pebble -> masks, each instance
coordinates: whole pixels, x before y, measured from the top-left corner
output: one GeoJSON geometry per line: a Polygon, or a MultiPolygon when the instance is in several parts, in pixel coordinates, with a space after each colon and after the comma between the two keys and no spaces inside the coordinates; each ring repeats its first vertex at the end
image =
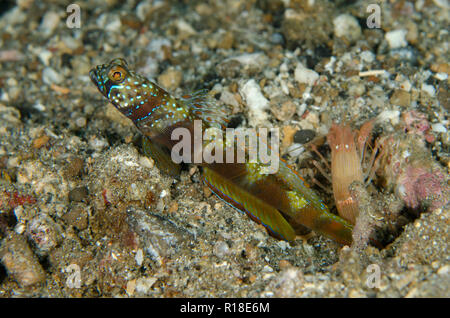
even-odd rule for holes
{"type": "Polygon", "coordinates": [[[143,264],[144,256],[143,251],[142,249],[138,249],[135,256],[135,260],[137,265],[140,266],[143,264]]]}
{"type": "Polygon", "coordinates": [[[55,12],[47,12],[43,17],[39,28],[45,36],[47,36],[51,35],[58,25],[60,21],[60,19],[59,15],[55,12]]]}
{"type": "Polygon", "coordinates": [[[431,125],[432,131],[440,133],[445,133],[447,132],[447,128],[441,123],[436,123],[431,125]]]}
{"type": "Polygon", "coordinates": [[[100,139],[95,137],[89,140],[89,146],[95,150],[95,151],[99,152],[101,151],[108,146],[108,142],[106,140],[102,139],[100,139]]]}
{"type": "Polygon", "coordinates": [[[238,107],[239,106],[239,102],[236,99],[233,93],[230,92],[225,90],[221,93],[220,100],[221,102],[227,105],[230,105],[234,107],[238,107]]]}
{"type": "Polygon", "coordinates": [[[68,162],[63,172],[65,177],[71,178],[75,177],[80,176],[83,171],[84,161],[81,157],[73,157],[69,159],[68,158],[68,162]]]}
{"type": "Polygon", "coordinates": [[[37,284],[45,280],[45,273],[37,258],[33,253],[23,236],[15,233],[16,232],[10,232],[4,240],[0,248],[0,258],[3,265],[6,269],[9,275],[13,276],[19,285],[23,287],[26,287],[37,284]]]}
{"type": "Polygon", "coordinates": [[[233,56],[224,60],[217,65],[217,71],[219,75],[227,78],[231,78],[239,76],[242,76],[242,74],[246,74],[250,76],[259,72],[263,70],[268,63],[268,59],[266,55],[257,51],[256,53],[246,53],[239,55],[233,56]]]}
{"type": "Polygon", "coordinates": [[[397,30],[390,31],[385,34],[385,38],[388,43],[388,44],[391,49],[395,49],[405,47],[408,45],[406,38],[407,30],[401,29],[397,30]]]}
{"type": "Polygon", "coordinates": [[[409,107],[411,104],[411,94],[405,90],[399,89],[400,90],[395,90],[393,94],[390,99],[390,103],[393,105],[396,105],[404,107],[409,107]]]}
{"type": "Polygon", "coordinates": [[[135,290],[136,286],[136,279],[134,279],[129,281],[128,280],[126,287],[126,292],[130,297],[134,295],[135,290]]]}
{"type": "Polygon", "coordinates": [[[306,68],[300,63],[299,62],[296,68],[295,67],[294,77],[297,82],[307,84],[311,86],[319,79],[319,74],[313,70],[306,68]]]}
{"type": "Polygon", "coordinates": [[[37,253],[42,256],[46,255],[58,245],[62,240],[60,232],[61,230],[53,220],[48,217],[40,215],[28,222],[26,232],[27,236],[36,248],[37,253]]]}
{"type": "Polygon", "coordinates": [[[422,91],[427,93],[430,97],[434,97],[436,93],[436,91],[433,85],[425,84],[427,83],[422,83],[421,89],[422,91]]]}
{"type": "Polygon", "coordinates": [[[143,277],[136,280],[136,282],[135,291],[139,293],[146,294],[148,294],[151,288],[155,283],[157,280],[157,278],[155,277],[143,277]]]}
{"type": "Polygon", "coordinates": [[[361,52],[360,55],[362,61],[368,64],[372,63],[375,59],[375,54],[374,54],[371,52],[366,50],[366,51],[361,52]]]}
{"type": "Polygon", "coordinates": [[[280,105],[277,103],[271,107],[271,110],[277,120],[282,121],[286,121],[292,118],[296,111],[297,107],[294,102],[290,101],[292,100],[287,100],[280,105]]]}
{"type": "Polygon", "coordinates": [[[45,66],[49,66],[50,64],[50,59],[52,58],[53,54],[53,53],[48,50],[44,49],[39,49],[39,53],[37,53],[37,55],[42,62],[45,66]]]}
{"type": "Polygon", "coordinates": [[[294,135],[293,139],[295,143],[302,144],[308,143],[310,141],[316,136],[316,134],[315,130],[309,129],[301,129],[303,130],[298,130],[294,135]]]}
{"type": "Polygon", "coordinates": [[[229,250],[229,248],[226,242],[222,241],[219,241],[215,243],[213,250],[214,255],[218,257],[218,258],[222,258],[228,254],[229,250]]]}
{"type": "Polygon", "coordinates": [[[42,79],[45,84],[49,85],[54,84],[58,84],[62,83],[64,79],[62,75],[54,70],[54,69],[50,67],[45,67],[42,73],[42,79]]]}
{"type": "Polygon", "coordinates": [[[162,85],[162,86],[170,91],[174,91],[177,87],[178,88],[183,78],[182,72],[173,68],[168,68],[165,72],[158,76],[158,83],[162,85]]]}
{"type": "Polygon", "coordinates": [[[0,62],[13,61],[18,61],[24,59],[25,55],[18,51],[14,49],[10,49],[12,50],[0,50],[0,62]]]}
{"type": "Polygon", "coordinates": [[[262,66],[266,64],[267,62],[267,56],[266,56],[262,53],[257,52],[259,53],[247,53],[231,57],[229,60],[234,60],[238,62],[243,66],[245,67],[256,66],[262,66]]]}
{"type": "Polygon", "coordinates": [[[100,15],[98,19],[97,20],[97,25],[104,29],[105,31],[112,32],[116,32],[120,30],[122,25],[122,24],[121,20],[119,16],[115,14],[103,13],[105,14],[100,15]]]}
{"type": "Polygon", "coordinates": [[[300,6],[310,7],[308,11],[296,10],[289,8],[285,9],[282,24],[282,32],[287,42],[302,42],[323,43],[329,40],[329,34],[332,33],[332,24],[328,21],[330,12],[327,10],[323,10],[322,6],[317,6],[318,10],[314,10],[315,6],[311,4],[315,1],[305,1],[305,4],[301,4],[300,6]],[[304,5],[308,2],[310,5],[304,5]]]}
{"type": "Polygon", "coordinates": [[[273,33],[270,38],[270,41],[274,44],[276,44],[283,45],[285,41],[283,35],[280,33],[273,33]]]}
{"type": "Polygon", "coordinates": [[[351,84],[347,90],[349,95],[355,97],[363,96],[366,90],[366,86],[364,83],[360,82],[359,83],[351,84]]]}
{"type": "Polygon", "coordinates": [[[153,1],[145,0],[147,1],[141,1],[136,7],[136,16],[143,22],[145,21],[151,11],[154,10],[157,3],[154,4],[153,1]]]}
{"type": "Polygon", "coordinates": [[[448,79],[448,74],[443,72],[439,72],[441,73],[437,73],[433,76],[437,79],[441,81],[444,81],[448,79]]]}
{"type": "Polygon", "coordinates": [[[51,138],[46,135],[41,136],[33,140],[32,147],[36,149],[38,149],[46,145],[50,139],[51,138]]]}
{"type": "Polygon", "coordinates": [[[249,109],[250,117],[250,125],[255,126],[267,120],[268,115],[264,110],[268,108],[269,102],[264,96],[261,91],[261,89],[254,79],[251,79],[244,84],[240,90],[240,94],[242,95],[246,102],[249,109]]]}
{"type": "Polygon", "coordinates": [[[139,165],[150,169],[154,167],[154,161],[153,159],[146,156],[141,156],[139,159],[139,165]]]}
{"type": "Polygon", "coordinates": [[[88,216],[87,207],[85,207],[81,202],[80,204],[73,206],[67,213],[62,216],[62,219],[69,225],[73,226],[77,229],[81,231],[85,230],[88,226],[88,216]]]}
{"type": "Polygon", "coordinates": [[[446,63],[439,63],[441,64],[433,63],[430,68],[433,72],[438,73],[446,73],[448,76],[450,73],[450,64],[446,63]]]}
{"type": "Polygon", "coordinates": [[[405,91],[407,92],[411,92],[410,91],[412,87],[411,83],[407,80],[403,81],[400,85],[400,88],[405,91]]]}
{"type": "Polygon", "coordinates": [[[75,120],[75,122],[76,126],[80,128],[81,128],[85,127],[87,123],[87,119],[84,117],[80,117],[75,120]]]}
{"type": "Polygon", "coordinates": [[[184,20],[182,19],[178,19],[175,23],[179,33],[178,36],[180,40],[186,39],[187,38],[197,33],[195,29],[188,23],[184,20]]]}
{"type": "Polygon", "coordinates": [[[293,140],[293,138],[297,130],[297,128],[288,125],[283,127],[282,130],[283,137],[282,144],[283,147],[287,147],[292,144],[293,140]]]}
{"type": "Polygon", "coordinates": [[[286,151],[290,156],[295,158],[296,157],[300,156],[300,154],[304,152],[305,148],[300,144],[296,143],[293,143],[292,145],[288,147],[286,151]]]}
{"type": "Polygon", "coordinates": [[[388,121],[390,121],[392,125],[395,125],[399,123],[400,119],[400,111],[396,110],[384,110],[378,115],[376,120],[378,123],[382,123],[388,121]]]}
{"type": "Polygon", "coordinates": [[[232,32],[227,32],[221,36],[222,40],[223,41],[219,42],[217,47],[221,49],[231,49],[233,46],[234,40],[234,36],[232,32]]]}
{"type": "Polygon", "coordinates": [[[349,14],[342,14],[338,16],[333,20],[334,30],[334,35],[337,37],[346,39],[350,42],[354,42],[358,40],[362,35],[361,28],[356,18],[349,14]]]}
{"type": "Polygon", "coordinates": [[[82,186],[74,189],[69,192],[68,197],[69,201],[71,201],[80,202],[85,200],[89,194],[87,187],[83,186],[82,186]]]}
{"type": "Polygon", "coordinates": [[[449,274],[450,270],[450,265],[446,265],[440,268],[439,269],[437,272],[438,275],[445,275],[449,274]]]}

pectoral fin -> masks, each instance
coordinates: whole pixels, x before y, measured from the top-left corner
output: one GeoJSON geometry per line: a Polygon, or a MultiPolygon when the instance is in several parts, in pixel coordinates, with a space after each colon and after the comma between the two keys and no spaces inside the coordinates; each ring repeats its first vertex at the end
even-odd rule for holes
{"type": "Polygon", "coordinates": [[[212,169],[205,167],[203,170],[203,174],[206,184],[211,188],[213,192],[235,208],[248,214],[255,221],[264,225],[271,234],[275,237],[289,241],[293,241],[295,238],[295,231],[278,210],[248,192],[231,181],[214,172],[212,169]]]}
{"type": "Polygon", "coordinates": [[[153,158],[158,168],[162,171],[174,177],[178,177],[180,173],[181,169],[180,165],[173,162],[171,158],[169,150],[165,147],[159,145],[151,141],[148,137],[143,137],[142,146],[144,154],[149,157],[153,158]]]}

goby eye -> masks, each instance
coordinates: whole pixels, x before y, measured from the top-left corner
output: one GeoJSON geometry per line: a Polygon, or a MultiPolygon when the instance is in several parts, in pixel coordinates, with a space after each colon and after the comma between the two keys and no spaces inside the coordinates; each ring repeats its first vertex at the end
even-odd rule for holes
{"type": "Polygon", "coordinates": [[[123,81],[125,77],[125,71],[123,68],[119,66],[112,67],[108,74],[108,78],[112,81],[116,83],[119,83],[123,81]]]}

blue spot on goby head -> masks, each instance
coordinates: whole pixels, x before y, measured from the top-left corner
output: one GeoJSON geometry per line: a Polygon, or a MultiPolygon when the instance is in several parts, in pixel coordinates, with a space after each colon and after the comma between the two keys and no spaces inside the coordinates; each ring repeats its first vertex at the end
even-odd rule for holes
{"type": "Polygon", "coordinates": [[[107,96],[108,100],[110,97],[111,91],[114,89],[122,89],[123,87],[123,85],[112,85],[109,89],[107,96]]]}

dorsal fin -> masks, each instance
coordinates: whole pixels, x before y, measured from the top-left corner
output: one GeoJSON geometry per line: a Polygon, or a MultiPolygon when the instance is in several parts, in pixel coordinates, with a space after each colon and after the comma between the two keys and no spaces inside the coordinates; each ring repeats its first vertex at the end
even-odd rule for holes
{"type": "Polygon", "coordinates": [[[227,115],[223,107],[224,106],[219,106],[215,99],[209,95],[207,90],[200,90],[188,95],[184,95],[178,100],[183,103],[189,110],[192,118],[202,120],[205,125],[209,127],[215,127],[220,129],[224,129],[228,121],[226,117],[227,115]]]}

